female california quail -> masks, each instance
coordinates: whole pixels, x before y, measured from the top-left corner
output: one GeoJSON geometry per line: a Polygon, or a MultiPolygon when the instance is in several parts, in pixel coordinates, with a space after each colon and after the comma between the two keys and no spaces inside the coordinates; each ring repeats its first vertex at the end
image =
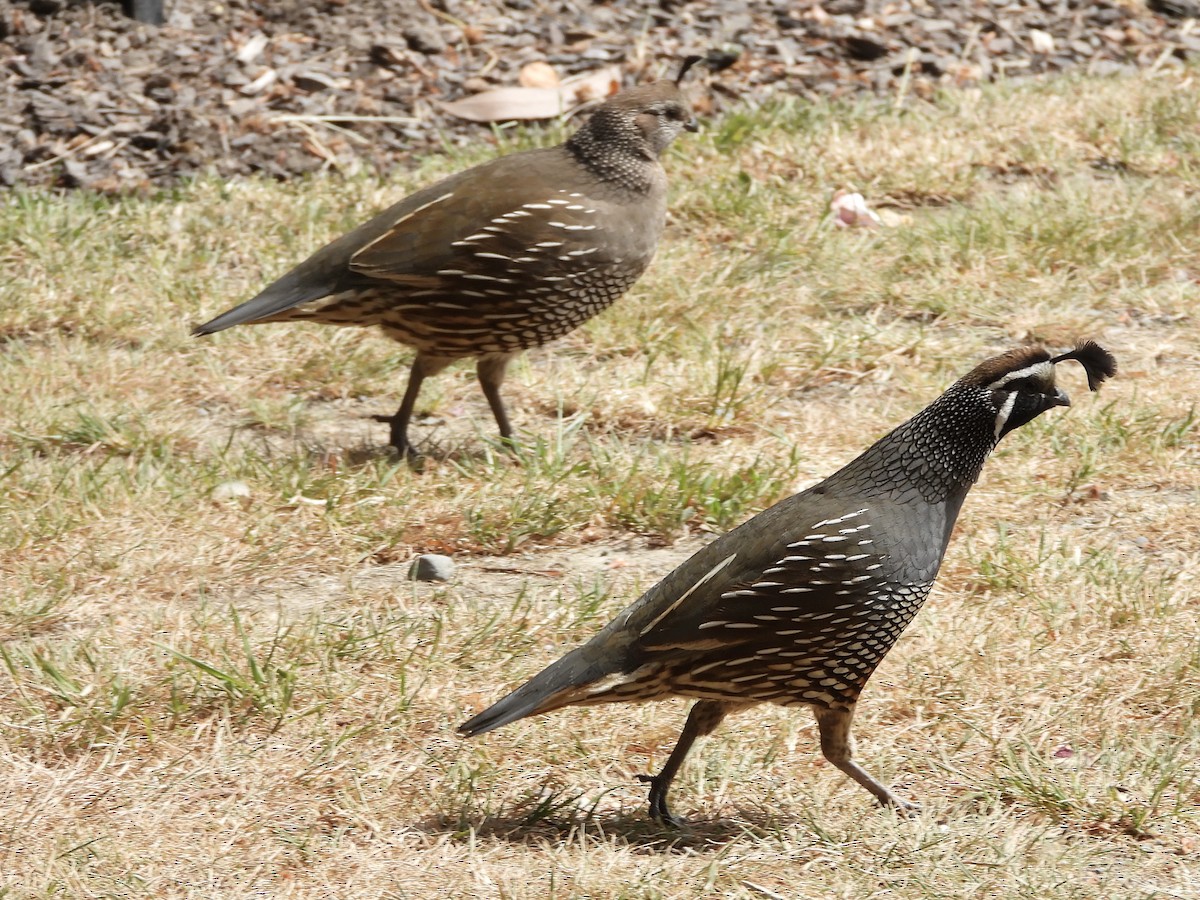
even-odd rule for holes
{"type": "Polygon", "coordinates": [[[653,257],[665,222],[666,177],[658,158],[681,131],[698,127],[678,83],[697,58],[687,58],[675,82],[656,82],[624,90],[597,108],[583,126],[562,145],[508,155],[453,175],[404,199],[345,236],[330,243],[249,300],[193,330],[195,335],[210,334],[238,324],[303,320],[335,325],[380,326],[387,336],[417,349],[402,403],[390,421],[390,443],[402,453],[410,452],[407,431],[422,381],[462,357],[477,357],[477,376],[504,439],[513,434],[499,391],[508,365],[518,353],[560,337],[611,305],[638,279],[653,257]]]}
{"type": "Polygon", "coordinates": [[[983,362],[947,390],[939,399],[818,485],[778,503],[696,553],[587,642],[460,727],[465,736],[481,734],[524,717],[568,706],[680,696],[697,698],[678,742],[659,775],[649,777],[651,816],[677,825],[667,805],[668,788],[696,738],[712,732],[727,713],[765,701],[815,710],[823,756],[889,806],[909,806],[852,760],[851,724],[856,702],[869,677],[918,611],[934,582],[962,503],[998,439],[1053,407],[1070,405],[1066,394],[1055,386],[1055,363],[1074,359],[1084,365],[1092,391],[1117,370],[1111,354],[1093,342],[1084,342],[1071,352],[1055,357],[1040,347],[1016,349],[983,362]]]}

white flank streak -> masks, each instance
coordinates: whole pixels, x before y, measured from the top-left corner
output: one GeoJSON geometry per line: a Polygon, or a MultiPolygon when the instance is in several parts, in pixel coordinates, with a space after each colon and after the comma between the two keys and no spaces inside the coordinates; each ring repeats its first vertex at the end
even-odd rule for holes
{"type": "Polygon", "coordinates": [[[820,528],[825,526],[839,524],[847,520],[858,516],[867,511],[867,508],[863,508],[839,517],[826,520],[817,523],[812,527],[820,528]]]}
{"type": "Polygon", "coordinates": [[[734,553],[724,559],[687,590],[666,609],[639,632],[639,636],[644,636],[664,619],[668,615],[677,608],[692,594],[735,560],[738,554],[734,553]]]}
{"type": "Polygon", "coordinates": [[[586,687],[587,694],[591,696],[602,694],[622,684],[635,683],[642,677],[652,671],[652,665],[645,665],[629,673],[613,673],[602,678],[586,687]]]}
{"type": "Polygon", "coordinates": [[[434,199],[403,216],[391,225],[388,231],[367,245],[355,252],[351,259],[351,266],[354,260],[381,241],[390,237],[392,232],[401,224],[427,209],[454,196],[453,192],[449,192],[434,199]]]}

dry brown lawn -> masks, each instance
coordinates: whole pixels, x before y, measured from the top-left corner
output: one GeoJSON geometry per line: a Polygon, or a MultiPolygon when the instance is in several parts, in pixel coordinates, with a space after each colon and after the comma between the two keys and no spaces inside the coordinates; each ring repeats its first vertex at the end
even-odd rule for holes
{"type": "Polygon", "coordinates": [[[1128,79],[1068,79],[912,100],[902,107],[782,105],[721,120],[672,151],[673,209],[667,241],[649,275],[613,311],[516,366],[507,393],[523,436],[517,459],[502,451],[467,365],[428,383],[416,436],[431,456],[417,473],[384,452],[385,428],[366,418],[398,403],[407,351],[369,332],[271,325],[192,340],[187,327],[239,301],[325,240],[418,184],[479,158],[434,161],[389,183],[332,175],[289,185],[202,183],[149,199],[10,193],[0,213],[0,897],[403,897],[1200,898],[1197,386],[1200,381],[1200,93],[1196,71],[1165,68],[1128,79]],[[874,807],[868,795],[821,761],[810,716],[763,707],[737,716],[697,749],[676,785],[674,807],[692,823],[678,833],[648,823],[638,774],[661,766],[684,718],[682,702],[564,711],[465,743],[454,726],[585,637],[706,539],[836,468],[991,352],[1037,339],[1063,348],[1086,336],[1118,355],[1120,377],[1090,396],[1079,371],[1062,372],[1075,401],[1005,440],[969,500],[933,598],[867,687],[858,715],[859,759],[923,808],[911,821],[874,807]],[[834,230],[826,210],[837,187],[859,189],[893,224],[876,230],[834,230]],[[460,573],[448,586],[412,585],[404,575],[416,552],[454,553],[460,573]]]}

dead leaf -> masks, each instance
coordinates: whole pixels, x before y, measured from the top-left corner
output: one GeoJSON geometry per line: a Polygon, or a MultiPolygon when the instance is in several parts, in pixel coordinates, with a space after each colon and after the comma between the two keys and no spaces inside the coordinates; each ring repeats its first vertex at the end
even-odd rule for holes
{"type": "Polygon", "coordinates": [[[550,119],[569,113],[583,103],[608,97],[620,89],[620,68],[606,67],[590,74],[565,80],[556,87],[502,87],[450,102],[440,104],[443,110],[459,118],[477,122],[550,119]]]}
{"type": "Polygon", "coordinates": [[[572,92],[577,104],[606,99],[621,90],[621,69],[617,66],[608,66],[591,73],[572,77],[563,82],[562,89],[572,92]]]}
{"type": "Polygon", "coordinates": [[[834,193],[830,206],[835,226],[839,228],[858,227],[875,227],[881,224],[880,217],[870,209],[862,195],[839,189],[834,193]]]}
{"type": "Polygon", "coordinates": [[[536,120],[554,118],[568,111],[560,90],[548,88],[502,87],[457,100],[439,104],[444,111],[456,117],[476,122],[489,122],[519,120],[536,120]]]}

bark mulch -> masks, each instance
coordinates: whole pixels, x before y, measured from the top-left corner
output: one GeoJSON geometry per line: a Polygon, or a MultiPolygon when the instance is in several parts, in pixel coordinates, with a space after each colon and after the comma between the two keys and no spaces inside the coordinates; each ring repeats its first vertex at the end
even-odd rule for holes
{"type": "Polygon", "coordinates": [[[1200,54],[1200,0],[999,0],[995,2],[939,2],[935,0],[786,0],[641,3],[570,0],[167,0],[164,25],[145,25],[127,17],[117,2],[0,2],[0,184],[84,187],[107,192],[146,191],[204,171],[230,178],[260,172],[280,179],[325,168],[384,170],[443,145],[489,140],[491,126],[458,118],[443,105],[500,87],[553,86],[555,80],[615,67],[614,85],[670,73],[684,53],[702,53],[710,63],[691,90],[702,115],[780,95],[841,97],[862,92],[923,97],[940,88],[1072,70],[1103,74],[1180,64],[1200,54]]]}

